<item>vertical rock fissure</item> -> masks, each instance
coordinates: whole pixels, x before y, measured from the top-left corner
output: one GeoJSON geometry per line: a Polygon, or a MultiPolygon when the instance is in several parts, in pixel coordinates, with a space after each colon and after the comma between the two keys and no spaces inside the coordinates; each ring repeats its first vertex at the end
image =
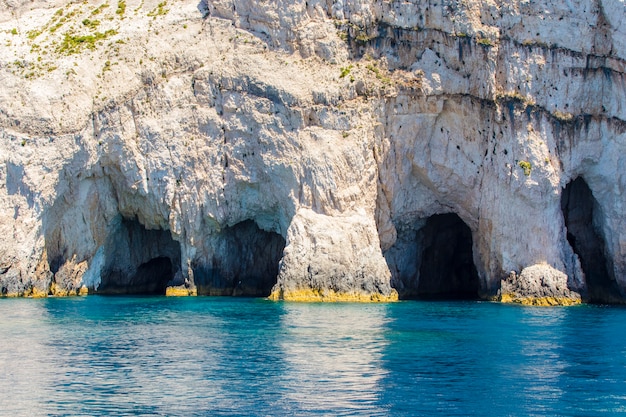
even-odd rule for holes
{"type": "Polygon", "coordinates": [[[605,241],[594,218],[597,214],[598,204],[586,182],[581,176],[567,184],[561,196],[561,207],[567,232],[567,240],[578,257],[584,274],[587,287],[587,301],[591,303],[611,303],[620,301],[620,292],[610,271],[605,253],[605,241]]]}
{"type": "Polygon", "coordinates": [[[421,264],[419,270],[419,278],[417,288],[417,298],[436,299],[477,299],[480,285],[477,271],[473,261],[472,242],[472,233],[468,226],[454,213],[432,215],[427,221],[423,228],[418,231],[418,238],[421,242],[420,249],[421,264]]]}
{"type": "Polygon", "coordinates": [[[285,239],[279,234],[262,230],[251,220],[247,220],[230,227],[226,227],[215,237],[213,255],[211,260],[205,265],[195,265],[194,270],[194,280],[198,290],[198,294],[207,295],[224,295],[258,297],[267,297],[276,283],[279,269],[279,263],[282,257],[285,246],[285,239]]]}

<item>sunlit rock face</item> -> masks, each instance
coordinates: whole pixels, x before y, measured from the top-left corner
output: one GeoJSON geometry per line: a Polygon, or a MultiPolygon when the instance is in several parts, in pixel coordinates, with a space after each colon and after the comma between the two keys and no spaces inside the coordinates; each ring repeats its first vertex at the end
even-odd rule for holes
{"type": "Polygon", "coordinates": [[[195,289],[200,293],[325,300],[379,300],[439,296],[500,299],[622,302],[626,293],[626,221],[624,214],[626,123],[626,28],[624,3],[588,1],[562,2],[382,2],[304,1],[252,2],[248,0],[163,2],[155,1],[0,1],[0,123],[0,292],[6,296],[85,293],[164,293],[168,287],[195,289]]]}

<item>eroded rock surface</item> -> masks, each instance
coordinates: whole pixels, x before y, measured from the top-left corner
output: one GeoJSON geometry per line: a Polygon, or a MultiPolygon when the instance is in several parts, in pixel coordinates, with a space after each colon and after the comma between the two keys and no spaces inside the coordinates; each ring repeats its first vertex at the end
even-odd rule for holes
{"type": "Polygon", "coordinates": [[[73,294],[90,291],[182,293],[270,295],[276,298],[382,300],[418,296],[461,292],[486,299],[514,293],[515,297],[620,302],[626,293],[626,219],[624,213],[626,126],[626,28],[624,3],[611,1],[467,2],[280,1],[276,2],[225,1],[91,0],[87,2],[0,0],[0,258],[0,289],[3,295],[73,294]],[[430,232],[429,219],[454,214],[467,229],[447,234],[463,248],[451,251],[430,232]],[[602,265],[589,266],[589,247],[601,247],[602,265]],[[577,227],[585,217],[592,218],[590,230],[577,227]],[[583,180],[590,193],[570,189],[583,180]],[[443,284],[434,277],[453,274],[454,278],[443,284]],[[444,257],[462,271],[446,270],[444,257]],[[603,267],[608,281],[597,284],[603,267]],[[585,201],[568,204],[580,194],[585,201]]]}
{"type": "Polygon", "coordinates": [[[502,283],[501,292],[498,298],[499,301],[517,303],[526,305],[545,306],[578,304],[581,300],[580,295],[568,289],[568,277],[563,273],[545,264],[538,264],[523,269],[519,276],[513,271],[502,283]]]}

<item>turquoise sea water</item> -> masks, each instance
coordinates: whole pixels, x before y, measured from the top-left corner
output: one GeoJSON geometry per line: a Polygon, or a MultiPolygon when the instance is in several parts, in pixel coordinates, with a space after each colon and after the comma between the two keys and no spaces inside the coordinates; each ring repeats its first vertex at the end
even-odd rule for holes
{"type": "Polygon", "coordinates": [[[259,299],[212,298],[116,297],[89,296],[84,298],[0,299],[0,415],[15,416],[50,415],[178,415],[305,416],[309,415],[408,416],[430,415],[549,416],[584,416],[626,414],[626,308],[591,306],[563,308],[532,308],[475,302],[402,302],[391,304],[308,304],[273,302],[259,299]]]}

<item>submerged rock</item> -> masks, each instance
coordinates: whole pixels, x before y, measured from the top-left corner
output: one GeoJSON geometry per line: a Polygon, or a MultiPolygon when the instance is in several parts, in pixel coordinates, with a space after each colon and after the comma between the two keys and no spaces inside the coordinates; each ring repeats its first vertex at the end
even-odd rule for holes
{"type": "Polygon", "coordinates": [[[70,1],[0,1],[0,161],[0,293],[5,296],[71,295],[85,292],[249,295],[284,299],[369,300],[449,296],[568,304],[572,300],[624,303],[626,291],[626,219],[624,215],[626,135],[624,72],[626,65],[626,28],[620,19],[625,5],[589,1],[524,3],[341,2],[299,1],[276,3],[213,0],[168,2],[145,0],[70,2],[70,1]]]}

